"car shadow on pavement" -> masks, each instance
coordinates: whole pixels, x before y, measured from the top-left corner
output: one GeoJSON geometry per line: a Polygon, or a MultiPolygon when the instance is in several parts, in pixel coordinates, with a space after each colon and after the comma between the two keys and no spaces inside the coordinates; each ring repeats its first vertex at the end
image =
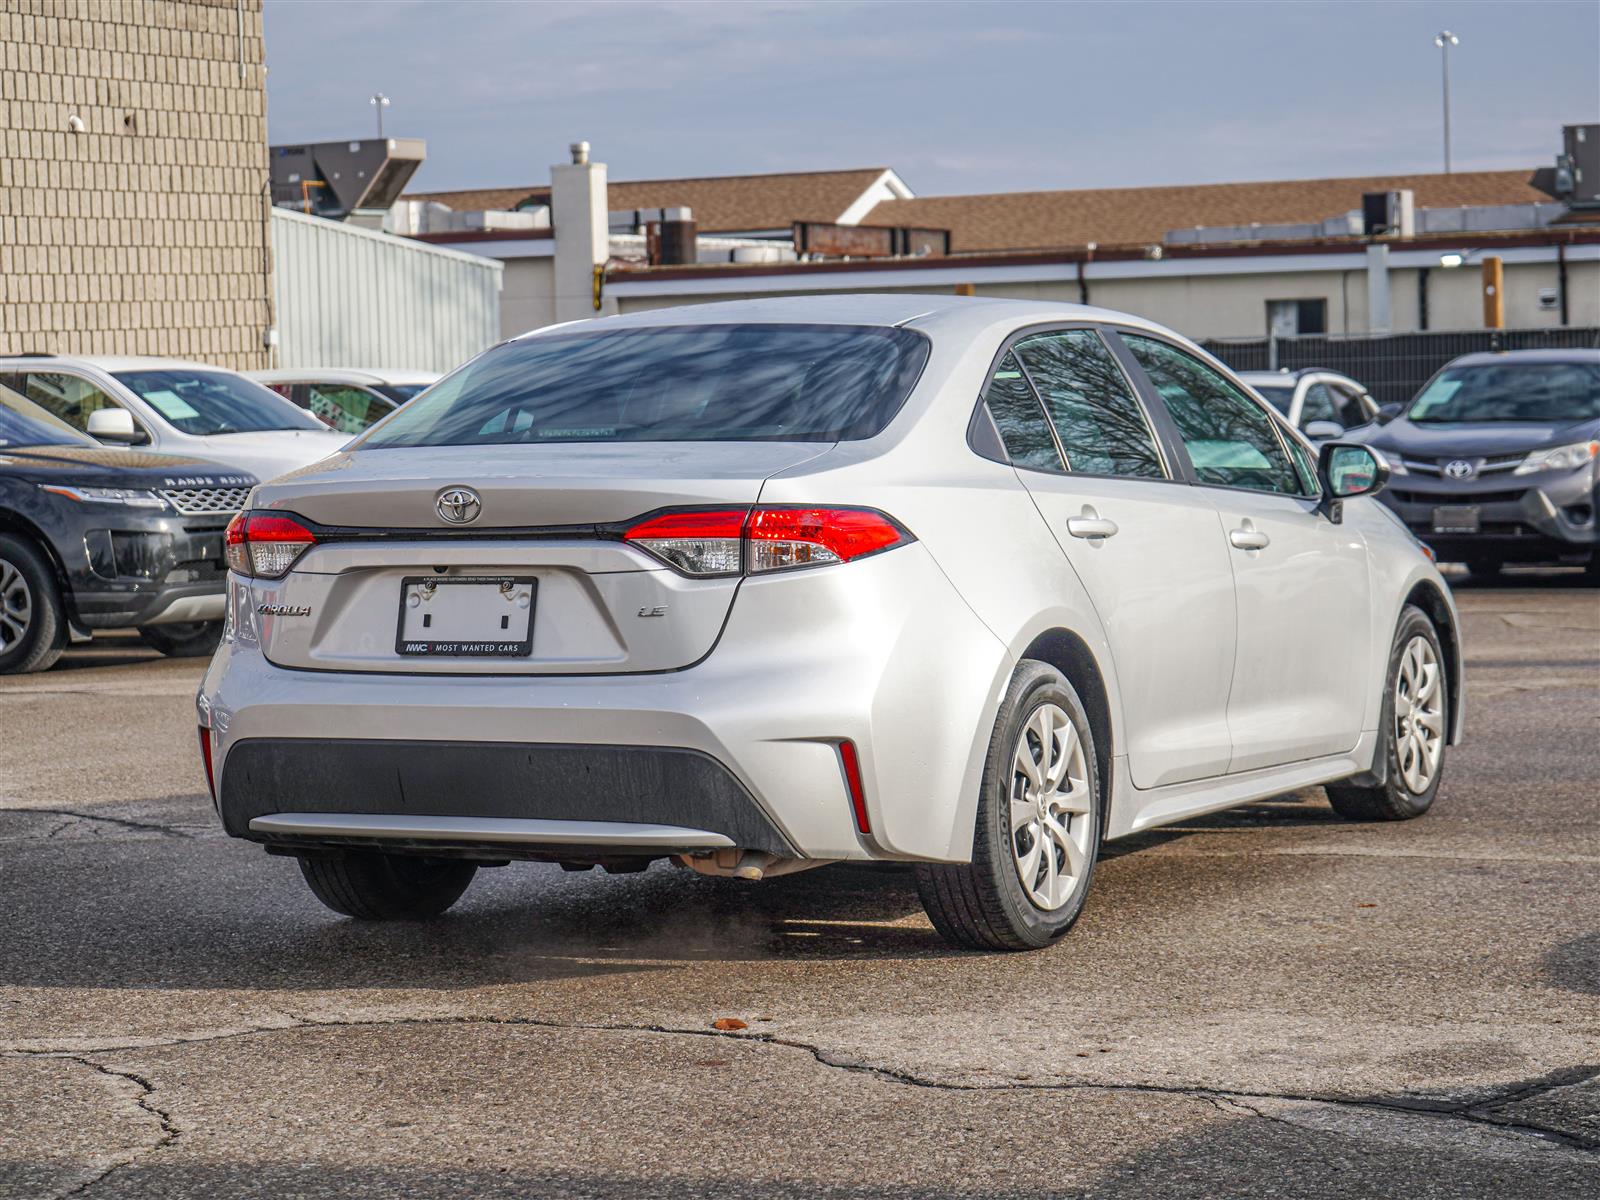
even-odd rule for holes
{"type": "Polygon", "coordinates": [[[1547,951],[1543,958],[1541,975],[1551,984],[1571,991],[1600,996],[1600,933],[1591,933],[1559,944],[1547,951]]]}

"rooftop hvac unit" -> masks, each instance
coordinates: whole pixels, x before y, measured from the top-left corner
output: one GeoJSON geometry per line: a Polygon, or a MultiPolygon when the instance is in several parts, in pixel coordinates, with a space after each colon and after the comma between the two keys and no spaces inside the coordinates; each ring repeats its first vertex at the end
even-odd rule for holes
{"type": "Polygon", "coordinates": [[[1573,209],[1587,209],[1600,208],[1600,124],[1565,126],[1563,130],[1564,153],[1557,169],[1558,187],[1567,184],[1566,194],[1562,196],[1573,209]]]}
{"type": "Polygon", "coordinates": [[[426,155],[423,139],[386,138],[356,141],[274,146],[270,148],[270,175],[273,204],[338,221],[357,215],[382,214],[395,203],[426,155]]]}
{"type": "Polygon", "coordinates": [[[1364,235],[1371,237],[1387,237],[1410,238],[1415,233],[1414,194],[1411,189],[1396,189],[1388,191],[1364,193],[1362,199],[1362,223],[1364,235]]]}

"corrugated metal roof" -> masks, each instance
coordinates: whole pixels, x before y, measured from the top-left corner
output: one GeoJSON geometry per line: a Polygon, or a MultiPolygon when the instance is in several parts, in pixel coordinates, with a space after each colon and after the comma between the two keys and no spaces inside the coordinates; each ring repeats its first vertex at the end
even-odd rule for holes
{"type": "Polygon", "coordinates": [[[502,262],[274,207],[271,228],[279,348],[277,365],[285,367],[370,367],[447,371],[499,340],[502,262]]]}

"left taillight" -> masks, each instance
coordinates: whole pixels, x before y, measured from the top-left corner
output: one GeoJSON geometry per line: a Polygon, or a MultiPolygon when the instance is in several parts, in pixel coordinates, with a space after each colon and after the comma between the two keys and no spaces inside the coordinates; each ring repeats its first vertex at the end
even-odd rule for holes
{"type": "Polygon", "coordinates": [[[209,729],[204,726],[198,726],[200,748],[208,789],[214,804],[217,798],[213,759],[213,752],[209,729]]]}
{"type": "Polygon", "coordinates": [[[752,509],[714,510],[670,510],[648,517],[623,531],[623,539],[656,556],[683,573],[697,578],[761,573],[847,562],[915,540],[911,534],[886,514],[874,509],[812,506],[765,506],[752,509]]]}
{"type": "Polygon", "coordinates": [[[300,556],[316,542],[315,534],[291,514],[245,510],[238,513],[228,525],[225,536],[225,556],[229,569],[245,577],[275,579],[284,576],[300,556]]]}

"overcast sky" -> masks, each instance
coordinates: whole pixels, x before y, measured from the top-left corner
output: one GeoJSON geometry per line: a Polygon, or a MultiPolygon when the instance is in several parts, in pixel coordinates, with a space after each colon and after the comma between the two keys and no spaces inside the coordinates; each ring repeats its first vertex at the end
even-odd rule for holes
{"type": "Polygon", "coordinates": [[[1030,3],[810,2],[526,3],[486,0],[265,0],[270,136],[276,142],[368,137],[375,131],[371,94],[387,93],[386,133],[426,138],[429,156],[412,186],[427,189],[543,183],[572,140],[587,139],[616,180],[889,165],[920,194],[1155,184],[1432,171],[1441,168],[1440,57],[1432,35],[1450,27],[1462,40],[1451,56],[1456,170],[1541,166],[1554,159],[1562,123],[1600,120],[1600,5],[1593,0],[1468,3],[1215,3],[1030,3]]]}

